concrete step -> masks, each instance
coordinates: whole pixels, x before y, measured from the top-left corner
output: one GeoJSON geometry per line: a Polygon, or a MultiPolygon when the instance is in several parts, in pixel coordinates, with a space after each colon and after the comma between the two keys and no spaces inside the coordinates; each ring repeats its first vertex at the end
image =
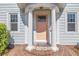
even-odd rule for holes
{"type": "Polygon", "coordinates": [[[51,47],[38,47],[40,46],[36,47],[35,45],[34,49],[37,50],[52,50],[51,47]]]}

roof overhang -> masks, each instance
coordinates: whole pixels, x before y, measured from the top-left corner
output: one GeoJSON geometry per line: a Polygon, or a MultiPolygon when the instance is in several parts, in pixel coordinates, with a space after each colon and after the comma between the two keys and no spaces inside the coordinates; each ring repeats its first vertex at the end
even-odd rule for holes
{"type": "MultiPolygon", "coordinates": [[[[23,10],[31,3],[17,3],[17,4],[21,10],[23,10]]],[[[60,10],[65,8],[66,4],[67,3],[50,3],[56,5],[59,9],[60,10]]]]}

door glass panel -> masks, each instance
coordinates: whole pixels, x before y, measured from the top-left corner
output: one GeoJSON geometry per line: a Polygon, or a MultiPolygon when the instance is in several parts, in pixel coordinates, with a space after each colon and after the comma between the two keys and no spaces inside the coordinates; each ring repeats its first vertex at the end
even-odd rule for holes
{"type": "Polygon", "coordinates": [[[46,22],[46,16],[38,16],[38,22],[46,22]]]}

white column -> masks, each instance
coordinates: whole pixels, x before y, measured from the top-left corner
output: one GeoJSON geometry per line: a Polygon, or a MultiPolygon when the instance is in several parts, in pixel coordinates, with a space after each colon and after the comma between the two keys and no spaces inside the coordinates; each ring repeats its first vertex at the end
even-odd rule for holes
{"type": "Polygon", "coordinates": [[[25,26],[25,44],[27,44],[27,31],[28,33],[27,29],[28,29],[26,25],[25,26]]]}
{"type": "Polygon", "coordinates": [[[28,30],[27,19],[28,21],[27,17],[27,13],[25,13],[25,23],[24,21],[25,25],[25,44],[27,44],[28,34],[28,30]]]}
{"type": "Polygon", "coordinates": [[[33,47],[32,46],[32,20],[33,22],[32,15],[32,10],[29,10],[28,15],[28,40],[27,38],[28,46],[26,47],[26,51],[27,50],[31,51],[33,47]]]}
{"type": "Polygon", "coordinates": [[[61,43],[60,42],[59,38],[60,40],[60,38],[59,34],[60,35],[59,31],[60,33],[59,26],[59,18],[57,21],[57,44],[61,43]]]}
{"type": "Polygon", "coordinates": [[[57,37],[56,39],[56,12],[55,7],[54,10],[53,8],[51,12],[52,16],[52,49],[53,51],[57,51],[58,49],[58,47],[56,45],[57,42],[56,41],[57,37]]]}

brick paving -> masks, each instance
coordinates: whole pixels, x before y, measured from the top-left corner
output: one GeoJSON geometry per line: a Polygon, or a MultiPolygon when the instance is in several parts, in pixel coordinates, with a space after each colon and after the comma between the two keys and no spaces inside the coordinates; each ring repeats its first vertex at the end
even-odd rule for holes
{"type": "Polygon", "coordinates": [[[66,46],[61,45],[57,47],[59,47],[59,51],[55,52],[54,52],[51,50],[38,50],[34,49],[31,51],[29,51],[25,50],[26,45],[15,45],[15,47],[13,49],[9,50],[9,52],[4,55],[9,56],[78,56],[79,55],[79,51],[76,47],[75,49],[75,46],[67,46],[65,45],[66,46]]]}

